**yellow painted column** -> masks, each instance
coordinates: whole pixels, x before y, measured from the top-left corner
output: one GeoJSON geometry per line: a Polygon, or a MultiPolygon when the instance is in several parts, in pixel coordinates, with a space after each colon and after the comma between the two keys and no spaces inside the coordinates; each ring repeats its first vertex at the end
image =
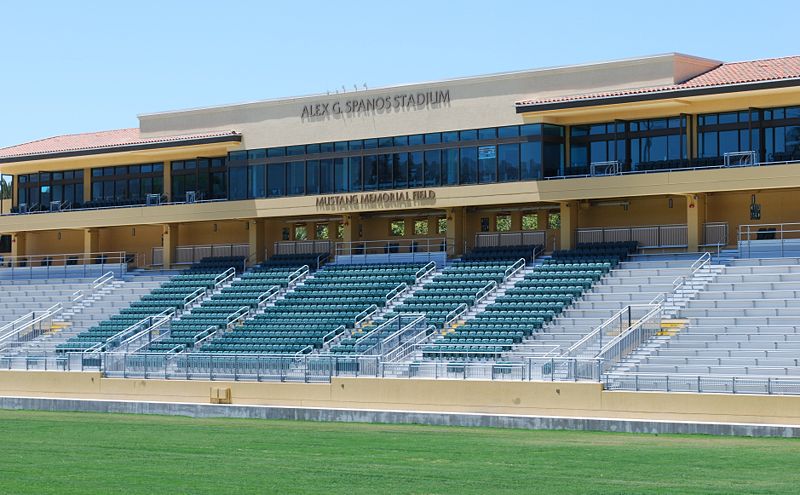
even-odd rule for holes
{"type": "Polygon", "coordinates": [[[25,256],[27,254],[26,247],[26,232],[18,232],[16,233],[11,233],[12,240],[11,245],[11,257],[25,256]]]}
{"type": "Polygon", "coordinates": [[[248,221],[249,225],[249,229],[248,231],[249,237],[248,260],[255,265],[264,261],[266,237],[265,232],[265,223],[263,219],[252,219],[248,221]]]}
{"type": "Polygon", "coordinates": [[[686,216],[687,230],[687,249],[690,253],[699,251],[701,245],[704,241],[704,231],[706,204],[705,206],[706,198],[705,193],[696,193],[687,195],[687,212],[686,216]]]}
{"type": "Polygon", "coordinates": [[[522,231],[522,211],[512,211],[511,214],[511,228],[510,226],[511,231],[522,231]]]}
{"type": "Polygon", "coordinates": [[[100,253],[99,240],[99,229],[95,228],[83,229],[84,235],[84,263],[90,263],[93,256],[90,255],[100,253]]]}
{"type": "Polygon", "coordinates": [[[360,240],[359,231],[361,219],[358,213],[344,215],[342,220],[343,230],[343,236],[342,241],[344,244],[343,249],[341,254],[354,254],[352,251],[353,243],[360,240]]]}
{"type": "Polygon", "coordinates": [[[163,248],[163,268],[168,269],[172,268],[175,261],[176,251],[179,241],[179,224],[162,224],[163,248]]]}
{"type": "Polygon", "coordinates": [[[560,249],[572,249],[574,246],[575,231],[578,226],[578,211],[579,205],[577,201],[560,202],[560,240],[561,242],[560,249]]]}
{"type": "Polygon", "coordinates": [[[448,255],[457,257],[463,254],[464,250],[464,233],[465,211],[464,207],[456,207],[454,208],[448,208],[446,212],[447,230],[446,235],[448,250],[448,255]]]}
{"type": "Polygon", "coordinates": [[[171,192],[172,186],[171,165],[171,161],[164,161],[163,172],[163,181],[164,193],[167,199],[165,200],[168,202],[172,200],[171,192]]]}
{"type": "Polygon", "coordinates": [[[83,201],[84,203],[92,200],[92,168],[83,168],[83,201]]]}
{"type": "Polygon", "coordinates": [[[263,251],[265,251],[264,255],[265,259],[275,255],[275,243],[281,240],[281,235],[282,225],[280,221],[276,219],[263,219],[264,227],[264,247],[263,251]]]}

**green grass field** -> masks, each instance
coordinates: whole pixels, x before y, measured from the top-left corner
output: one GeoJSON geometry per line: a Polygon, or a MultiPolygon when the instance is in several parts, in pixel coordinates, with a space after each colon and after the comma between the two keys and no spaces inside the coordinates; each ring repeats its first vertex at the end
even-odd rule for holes
{"type": "Polygon", "coordinates": [[[504,494],[519,493],[665,493],[798,493],[800,486],[800,441],[783,439],[720,438],[701,436],[663,436],[575,432],[560,432],[442,427],[189,418],[156,416],[0,411],[0,493],[56,494],[113,493],[133,494],[186,493],[340,493],[355,494],[410,493],[504,494]]]}

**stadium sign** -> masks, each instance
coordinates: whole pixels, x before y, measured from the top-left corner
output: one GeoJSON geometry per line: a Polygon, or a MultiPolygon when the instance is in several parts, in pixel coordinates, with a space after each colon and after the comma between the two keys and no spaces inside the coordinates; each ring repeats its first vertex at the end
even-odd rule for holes
{"type": "Polygon", "coordinates": [[[368,193],[321,196],[316,199],[316,206],[319,208],[334,208],[338,207],[347,209],[354,208],[361,206],[372,206],[389,204],[408,203],[412,204],[417,203],[434,201],[436,197],[435,191],[431,190],[416,190],[414,191],[393,191],[368,193]]]}
{"type": "Polygon", "coordinates": [[[450,103],[450,96],[449,89],[444,90],[397,94],[385,96],[379,96],[368,98],[356,98],[304,105],[301,114],[301,119],[319,118],[323,117],[371,113],[404,110],[418,110],[432,108],[440,108],[450,103]]]}

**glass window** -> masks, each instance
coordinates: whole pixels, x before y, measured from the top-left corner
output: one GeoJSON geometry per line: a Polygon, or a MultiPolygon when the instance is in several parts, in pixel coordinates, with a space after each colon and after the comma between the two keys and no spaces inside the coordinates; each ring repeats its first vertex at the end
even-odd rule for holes
{"type": "Polygon", "coordinates": [[[364,191],[370,191],[378,189],[378,170],[377,155],[368,155],[363,157],[364,191]]]}
{"type": "Polygon", "coordinates": [[[306,183],[305,194],[313,195],[320,193],[320,162],[317,160],[313,160],[306,162],[306,183]]]}
{"type": "Polygon", "coordinates": [[[542,176],[542,142],[526,142],[520,144],[520,176],[521,180],[539,180],[542,176]]]}
{"type": "Polygon", "coordinates": [[[308,235],[307,228],[305,225],[296,225],[294,229],[295,237],[294,235],[295,240],[306,240],[308,239],[308,235]]]}
{"type": "Polygon", "coordinates": [[[541,124],[529,124],[520,126],[520,136],[537,136],[542,135],[542,128],[541,124]]]}
{"type": "Polygon", "coordinates": [[[379,189],[389,189],[393,188],[393,156],[389,154],[384,154],[377,157],[378,161],[377,165],[378,171],[378,185],[379,189]]]}
{"type": "Polygon", "coordinates": [[[347,159],[343,158],[337,158],[333,160],[334,178],[334,189],[335,193],[339,193],[348,192],[349,190],[348,172],[347,159]]]}
{"type": "Polygon", "coordinates": [[[552,230],[555,230],[560,229],[560,213],[549,213],[548,216],[548,228],[552,230]]]}
{"type": "Polygon", "coordinates": [[[717,145],[717,132],[704,132],[700,134],[699,138],[700,144],[700,149],[699,154],[701,158],[711,157],[715,157],[719,156],[717,145]]]}
{"type": "Polygon", "coordinates": [[[497,147],[492,145],[493,146],[482,146],[478,148],[478,167],[479,183],[492,183],[497,182],[497,147]]]}
{"type": "Polygon", "coordinates": [[[396,136],[398,137],[394,137],[394,146],[408,146],[408,136],[396,136]]]}
{"type": "Polygon", "coordinates": [[[254,165],[248,167],[249,174],[248,175],[248,198],[262,198],[266,196],[265,183],[265,165],[254,165]]]}
{"type": "Polygon", "coordinates": [[[305,146],[303,145],[298,145],[294,146],[290,146],[286,148],[286,154],[290,156],[298,155],[302,155],[305,154],[305,146]]]}
{"type": "Polygon", "coordinates": [[[319,223],[315,225],[315,238],[317,239],[324,240],[329,239],[329,229],[328,224],[324,223],[319,223]]]}
{"type": "Polygon", "coordinates": [[[459,133],[456,131],[452,131],[450,132],[446,132],[442,133],[442,141],[446,143],[457,142],[459,141],[459,133]]]}
{"type": "Polygon", "coordinates": [[[478,174],[477,169],[478,151],[478,147],[466,147],[460,149],[460,180],[461,184],[473,184],[477,183],[478,174]]]}
{"type": "Polygon", "coordinates": [[[398,153],[394,155],[393,162],[393,173],[394,187],[398,189],[403,189],[408,187],[408,153],[398,153]]]}
{"type": "Polygon", "coordinates": [[[274,163],[268,165],[268,197],[278,197],[286,195],[286,163],[274,163]]]}
{"type": "Polygon", "coordinates": [[[459,151],[456,147],[455,148],[442,150],[442,158],[443,162],[442,171],[442,185],[457,185],[459,182],[459,151]]]}
{"type": "Polygon", "coordinates": [[[424,144],[424,139],[423,135],[419,134],[418,135],[414,135],[408,136],[409,144],[411,146],[418,146],[424,144]]]}
{"type": "Polygon", "coordinates": [[[271,148],[267,150],[267,156],[270,157],[281,157],[286,155],[286,149],[283,147],[279,147],[277,148],[271,148]]]}
{"type": "Polygon", "coordinates": [[[518,181],[520,176],[519,173],[519,144],[502,144],[497,147],[498,153],[498,177],[500,182],[518,181]]]}
{"type": "Polygon", "coordinates": [[[363,141],[364,150],[365,149],[372,149],[377,148],[377,139],[367,139],[363,141]]]}
{"type": "Polygon", "coordinates": [[[330,159],[320,160],[320,193],[327,194],[334,192],[334,185],[335,181],[333,160],[330,159]]]}
{"type": "MultiPolygon", "coordinates": [[[[299,161],[301,162],[291,162],[286,164],[287,174],[286,172],[287,195],[303,195],[305,192],[305,162],[299,161]]],[[[315,168],[318,173],[318,161],[315,168]]]]}
{"type": "Polygon", "coordinates": [[[320,152],[320,145],[318,144],[310,144],[306,146],[306,154],[315,154],[320,152]]]}
{"type": "Polygon", "coordinates": [[[411,188],[422,187],[424,184],[424,173],[423,152],[414,152],[408,154],[408,187],[411,188]]]}
{"type": "Polygon", "coordinates": [[[560,143],[544,143],[542,153],[542,165],[544,176],[547,177],[558,176],[563,175],[564,145],[560,143]]]}
{"type": "Polygon", "coordinates": [[[436,144],[441,143],[442,139],[441,133],[430,133],[425,135],[425,143],[428,144],[436,144]]]}
{"type": "Polygon", "coordinates": [[[441,183],[441,150],[433,150],[424,152],[425,166],[425,186],[430,187],[438,187],[441,183]]]}
{"type": "Polygon", "coordinates": [[[460,136],[460,140],[463,141],[476,140],[477,138],[477,130],[466,130],[464,131],[460,131],[459,136],[460,136]]]}
{"type": "Polygon", "coordinates": [[[428,235],[428,229],[429,223],[427,219],[423,219],[419,220],[414,220],[414,235],[428,235]]]}
{"type": "Polygon", "coordinates": [[[337,142],[335,143],[334,144],[334,148],[335,152],[343,152],[348,150],[347,142],[337,142]]]}
{"type": "Polygon", "coordinates": [[[255,150],[249,150],[247,154],[247,159],[250,160],[262,160],[266,158],[266,150],[264,149],[257,149],[255,150]]]}
{"type": "Polygon", "coordinates": [[[437,221],[437,225],[438,229],[437,230],[438,234],[446,234],[447,232],[447,219],[445,218],[439,218],[437,221]]]}
{"type": "Polygon", "coordinates": [[[498,128],[498,138],[512,138],[520,136],[519,126],[509,126],[503,127],[498,128]]]}
{"type": "Polygon", "coordinates": [[[478,139],[480,140],[497,139],[497,132],[496,128],[486,128],[478,130],[478,139]]]}
{"type": "Polygon", "coordinates": [[[362,191],[362,178],[361,161],[361,157],[349,157],[349,185],[350,183],[349,191],[353,192],[357,192],[362,191]]]}
{"type": "Polygon", "coordinates": [[[352,140],[354,141],[349,141],[348,145],[350,150],[359,150],[363,149],[363,142],[360,140],[352,140]]]}
{"type": "Polygon", "coordinates": [[[392,147],[393,145],[393,139],[391,138],[379,138],[378,143],[378,147],[383,148],[388,147],[392,147]]]}

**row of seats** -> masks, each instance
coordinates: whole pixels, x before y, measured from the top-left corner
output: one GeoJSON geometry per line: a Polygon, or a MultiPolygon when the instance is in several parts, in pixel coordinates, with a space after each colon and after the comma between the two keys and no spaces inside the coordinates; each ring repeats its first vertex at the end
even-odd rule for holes
{"type": "Polygon", "coordinates": [[[271,306],[266,307],[263,312],[248,320],[242,325],[201,347],[203,352],[224,353],[269,353],[292,354],[308,352],[315,348],[321,348],[326,342],[346,329],[354,327],[355,318],[366,311],[373,305],[379,307],[385,304],[387,295],[403,284],[413,285],[424,265],[419,263],[386,263],[358,265],[327,265],[271,306]]]}
{"type": "Polygon", "coordinates": [[[463,325],[449,330],[439,341],[426,347],[422,356],[429,359],[496,359],[553,320],[606,274],[636,246],[629,243],[580,244],[573,250],[556,251],[553,256],[537,266],[513,287],[497,298],[480,313],[463,325]],[[578,258],[586,261],[574,262],[578,258]]]}
{"type": "Polygon", "coordinates": [[[187,270],[171,278],[159,287],[123,309],[117,314],[57,346],[57,352],[78,352],[99,345],[105,344],[110,338],[137,323],[149,317],[171,310],[175,311],[183,309],[186,303],[196,294],[213,289],[220,274],[214,270],[225,271],[220,269],[215,259],[205,259],[191,267],[187,270]]]}

